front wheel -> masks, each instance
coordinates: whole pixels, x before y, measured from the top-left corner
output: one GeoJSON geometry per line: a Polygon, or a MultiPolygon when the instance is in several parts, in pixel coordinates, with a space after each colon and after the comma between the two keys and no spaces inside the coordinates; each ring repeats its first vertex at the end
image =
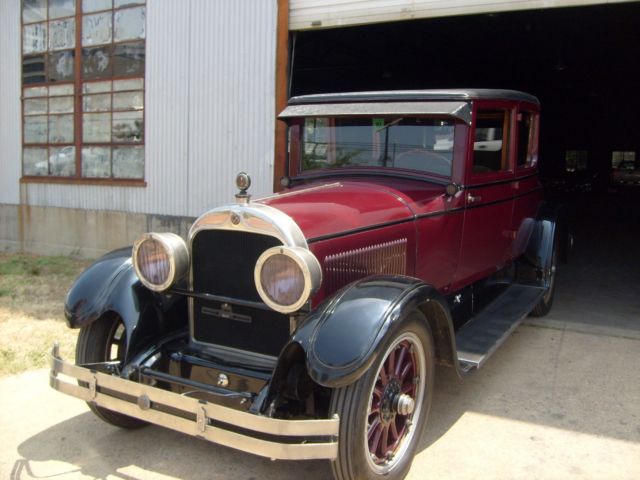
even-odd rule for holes
{"type": "Polygon", "coordinates": [[[412,312],[406,323],[386,341],[377,360],[367,372],[353,384],[333,391],[330,407],[331,413],[340,416],[339,450],[337,459],[331,463],[334,476],[337,480],[375,479],[383,477],[387,479],[401,479],[407,474],[424,430],[430,409],[434,379],[434,351],[431,333],[425,318],[420,312],[412,312]]]}
{"type": "MultiPolygon", "coordinates": [[[[126,343],[126,333],[124,324],[118,315],[106,315],[91,323],[81,328],[76,345],[76,364],[86,364],[117,361],[123,362],[126,343]]],[[[147,422],[124,415],[87,402],[94,414],[107,423],[123,428],[137,428],[147,425],[147,422]]]]}

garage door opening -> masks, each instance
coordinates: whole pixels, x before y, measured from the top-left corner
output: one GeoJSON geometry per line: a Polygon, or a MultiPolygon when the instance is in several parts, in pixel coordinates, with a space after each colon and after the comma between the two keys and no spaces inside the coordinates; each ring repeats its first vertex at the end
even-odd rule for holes
{"type": "Polygon", "coordinates": [[[408,21],[324,30],[297,32],[293,44],[291,94],[391,89],[452,88],[506,88],[522,90],[540,97],[544,115],[542,153],[546,158],[544,176],[560,176],[567,167],[598,172],[600,177],[608,180],[613,159],[617,162],[640,151],[640,122],[635,95],[639,81],[640,35],[637,20],[640,16],[640,2],[603,6],[541,10],[408,21]]]}
{"type": "Polygon", "coordinates": [[[500,88],[521,90],[538,96],[542,106],[541,149],[541,172],[552,195],[558,195],[568,204],[576,235],[576,257],[560,278],[566,283],[563,316],[581,324],[588,321],[629,332],[624,334],[640,337],[640,303],[640,184],[619,186],[612,183],[613,167],[637,165],[640,177],[640,105],[638,98],[640,45],[640,2],[417,20],[298,32],[292,38],[291,95],[345,91],[444,88],[500,88]],[[584,315],[585,309],[602,313],[584,315]]]}

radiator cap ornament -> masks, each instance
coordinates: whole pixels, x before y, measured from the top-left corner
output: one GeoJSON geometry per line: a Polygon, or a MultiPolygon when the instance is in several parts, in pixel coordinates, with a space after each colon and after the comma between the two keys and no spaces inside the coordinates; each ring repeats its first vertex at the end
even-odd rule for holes
{"type": "Polygon", "coordinates": [[[236,195],[236,200],[238,204],[248,204],[251,196],[247,192],[251,185],[251,180],[248,174],[244,172],[240,172],[236,177],[236,186],[240,191],[236,195]]]}

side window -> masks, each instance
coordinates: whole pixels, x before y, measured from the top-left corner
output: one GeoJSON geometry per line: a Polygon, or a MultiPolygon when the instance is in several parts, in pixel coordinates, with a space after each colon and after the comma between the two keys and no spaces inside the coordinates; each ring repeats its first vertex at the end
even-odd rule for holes
{"type": "Polygon", "coordinates": [[[534,114],[530,112],[522,112],[518,114],[518,133],[517,156],[517,168],[525,168],[533,166],[536,162],[534,156],[534,144],[536,123],[534,114]]]}
{"type": "Polygon", "coordinates": [[[509,112],[502,110],[478,111],[476,122],[474,142],[473,169],[473,173],[487,173],[505,171],[509,170],[508,154],[509,146],[509,112]]]}

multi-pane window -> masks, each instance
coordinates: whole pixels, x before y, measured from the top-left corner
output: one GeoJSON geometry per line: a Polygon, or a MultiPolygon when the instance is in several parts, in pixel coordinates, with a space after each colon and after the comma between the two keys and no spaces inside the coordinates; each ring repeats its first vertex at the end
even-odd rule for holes
{"type": "Polygon", "coordinates": [[[613,169],[618,168],[622,165],[625,166],[634,165],[636,158],[636,151],[612,151],[611,165],[613,169]]]}
{"type": "Polygon", "coordinates": [[[140,180],[144,178],[144,90],[146,5],[144,0],[22,0],[23,64],[22,68],[23,100],[23,173],[24,177],[43,176],[75,179],[140,180]]]}
{"type": "Polygon", "coordinates": [[[587,170],[588,166],[588,150],[566,150],[565,155],[565,169],[567,172],[571,172],[587,170]]]}

